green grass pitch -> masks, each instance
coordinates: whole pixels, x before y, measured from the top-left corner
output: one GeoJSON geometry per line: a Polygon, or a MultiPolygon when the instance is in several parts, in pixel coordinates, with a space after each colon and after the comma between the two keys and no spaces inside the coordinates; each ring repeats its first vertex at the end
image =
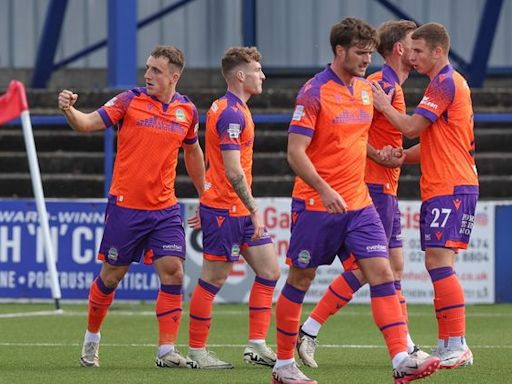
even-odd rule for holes
{"type": "MultiPolygon", "coordinates": [[[[216,370],[159,369],[154,366],[156,334],[156,323],[152,304],[113,304],[103,328],[100,352],[101,367],[97,369],[80,368],[78,361],[86,322],[86,304],[63,304],[64,314],[52,314],[26,315],[34,312],[51,310],[51,304],[0,304],[0,383],[58,384],[63,383],[149,383],[153,384],[166,383],[270,383],[270,369],[244,364],[242,360],[243,349],[247,339],[247,307],[243,305],[216,305],[209,341],[210,349],[223,359],[234,363],[235,368],[231,370],[216,370]]],[[[350,305],[342,310],[325,325],[320,333],[317,354],[318,369],[303,368],[306,374],[322,383],[358,383],[373,384],[392,383],[390,364],[382,337],[375,326],[368,305],[350,305]]],[[[512,305],[475,305],[467,307],[468,342],[473,350],[475,361],[474,367],[450,371],[444,370],[418,383],[497,383],[501,384],[512,383],[512,305]]],[[[429,352],[436,340],[435,323],[432,306],[412,304],[409,308],[410,329],[415,342],[429,352]]],[[[178,346],[185,355],[188,336],[188,312],[184,312],[178,346]]],[[[275,347],[275,330],[273,322],[267,342],[275,347]]],[[[313,307],[306,304],[303,313],[304,318],[313,307]]]]}

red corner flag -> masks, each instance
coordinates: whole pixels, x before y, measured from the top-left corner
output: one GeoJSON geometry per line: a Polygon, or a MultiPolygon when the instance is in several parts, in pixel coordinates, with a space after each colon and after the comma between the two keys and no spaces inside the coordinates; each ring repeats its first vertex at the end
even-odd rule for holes
{"type": "Polygon", "coordinates": [[[4,95],[0,96],[0,124],[4,123],[15,118],[19,117],[22,111],[28,110],[28,105],[26,97],[25,89],[22,83],[13,79],[9,84],[7,91],[4,95]]]}

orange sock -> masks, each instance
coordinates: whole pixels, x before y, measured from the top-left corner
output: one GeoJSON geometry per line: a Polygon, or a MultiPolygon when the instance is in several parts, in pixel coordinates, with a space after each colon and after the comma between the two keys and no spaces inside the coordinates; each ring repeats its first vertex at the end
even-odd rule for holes
{"type": "Polygon", "coordinates": [[[304,298],[306,292],[300,290],[287,283],[286,283],[283,288],[276,304],[276,317],[277,339],[277,355],[278,359],[283,360],[294,358],[294,355],[300,323],[302,305],[304,298]]]}
{"type": "Polygon", "coordinates": [[[204,348],[207,342],[211,321],[213,303],[215,296],[220,289],[219,288],[200,279],[199,279],[192,296],[190,303],[190,314],[189,337],[189,346],[192,348],[204,348]]]}
{"type": "Polygon", "coordinates": [[[106,287],[99,275],[92,283],[90,288],[88,304],[88,332],[97,333],[99,332],[104,319],[113,300],[114,296],[114,289],[106,287]]]}
{"type": "Polygon", "coordinates": [[[272,312],[272,302],[273,294],[277,281],[269,280],[256,276],[255,280],[252,287],[249,299],[249,340],[265,340],[270,324],[272,312]]]}
{"type": "Polygon", "coordinates": [[[402,311],[402,314],[406,322],[408,323],[408,314],[406,301],[404,296],[403,295],[401,287],[401,281],[394,281],[394,284],[397,296],[398,296],[402,311]]]}
{"type": "Polygon", "coordinates": [[[465,336],[465,305],[464,292],[459,280],[452,267],[441,267],[429,271],[433,283],[434,291],[434,305],[436,312],[436,316],[438,323],[438,338],[445,340],[450,337],[465,336]]]}
{"type": "Polygon", "coordinates": [[[347,271],[336,278],[330,285],[319,302],[318,302],[309,316],[322,325],[325,323],[329,317],[333,315],[352,300],[353,294],[362,286],[355,275],[351,271],[347,271]]]}
{"type": "Polygon", "coordinates": [[[370,287],[372,313],[376,324],[383,334],[388,350],[391,359],[399,352],[407,352],[407,326],[403,316],[399,301],[394,286],[393,282],[388,282],[370,287]]]}
{"type": "Polygon", "coordinates": [[[180,326],[182,314],[182,285],[166,285],[162,284],[156,302],[156,313],[159,329],[159,345],[166,344],[175,344],[178,331],[180,326]]]}

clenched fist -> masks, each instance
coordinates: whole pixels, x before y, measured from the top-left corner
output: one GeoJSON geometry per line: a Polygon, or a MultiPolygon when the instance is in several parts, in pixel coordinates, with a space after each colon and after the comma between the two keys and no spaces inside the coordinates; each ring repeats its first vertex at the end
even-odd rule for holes
{"type": "Polygon", "coordinates": [[[64,90],[59,93],[58,100],[58,105],[61,110],[64,111],[68,110],[74,105],[78,98],[78,94],[72,92],[68,90],[64,90]]]}

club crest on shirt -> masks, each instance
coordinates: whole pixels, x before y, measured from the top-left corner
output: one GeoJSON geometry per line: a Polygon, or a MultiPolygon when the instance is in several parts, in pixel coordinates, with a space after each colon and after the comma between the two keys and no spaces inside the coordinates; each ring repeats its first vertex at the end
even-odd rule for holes
{"type": "Polygon", "coordinates": [[[227,131],[229,135],[229,138],[233,139],[237,139],[240,137],[241,129],[240,124],[230,123],[228,127],[227,131]]]}
{"type": "Polygon", "coordinates": [[[371,103],[369,93],[367,91],[363,90],[362,92],[361,90],[361,98],[363,105],[369,105],[371,103]]]}
{"type": "Polygon", "coordinates": [[[304,115],[304,106],[302,105],[296,105],[295,109],[293,113],[292,120],[299,121],[301,120],[304,115]]]}
{"type": "Polygon", "coordinates": [[[176,112],[176,119],[179,121],[184,121],[185,119],[185,114],[183,110],[181,109],[177,109],[176,112]]]}

